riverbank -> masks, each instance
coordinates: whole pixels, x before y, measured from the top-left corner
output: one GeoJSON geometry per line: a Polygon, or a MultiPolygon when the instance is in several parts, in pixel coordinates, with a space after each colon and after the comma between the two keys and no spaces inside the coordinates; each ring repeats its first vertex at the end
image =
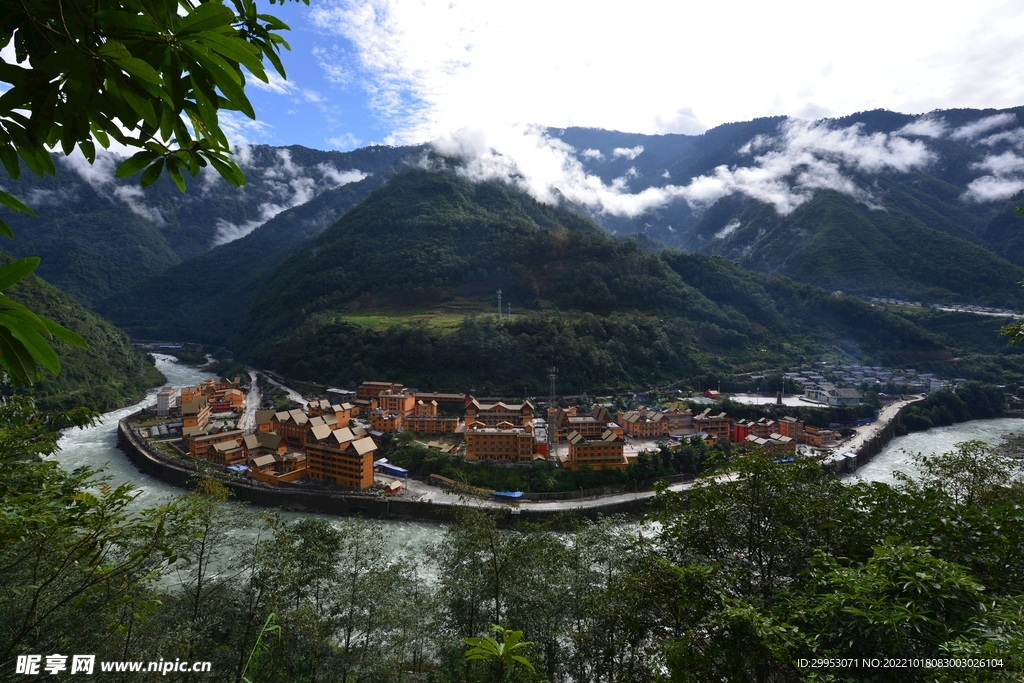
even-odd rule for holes
{"type": "MultiPolygon", "coordinates": [[[[462,509],[485,509],[502,515],[502,522],[509,525],[522,521],[542,521],[561,516],[576,515],[591,518],[620,514],[635,516],[649,511],[656,498],[656,491],[644,491],[597,497],[585,500],[530,501],[508,504],[488,499],[463,496],[415,482],[411,489],[396,497],[384,495],[340,491],[325,487],[305,485],[268,485],[243,475],[230,474],[210,468],[205,474],[214,477],[228,488],[236,500],[298,512],[310,512],[388,520],[413,520],[448,522],[462,509]]],[[[117,432],[118,444],[138,470],[169,484],[186,489],[193,489],[200,473],[198,461],[193,462],[175,458],[150,448],[130,424],[139,414],[134,413],[119,420],[117,432]]],[[[678,482],[669,486],[670,490],[681,491],[691,487],[693,482],[678,482]]]]}

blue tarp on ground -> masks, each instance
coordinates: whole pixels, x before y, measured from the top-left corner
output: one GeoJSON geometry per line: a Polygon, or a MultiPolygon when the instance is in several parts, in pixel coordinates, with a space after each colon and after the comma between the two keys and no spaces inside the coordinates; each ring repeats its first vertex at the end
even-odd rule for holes
{"type": "Polygon", "coordinates": [[[521,498],[524,494],[520,491],[498,491],[494,493],[495,497],[508,498],[521,498]]]}
{"type": "Polygon", "coordinates": [[[233,472],[240,473],[248,472],[248,467],[244,465],[230,465],[226,467],[226,469],[233,472]]]}

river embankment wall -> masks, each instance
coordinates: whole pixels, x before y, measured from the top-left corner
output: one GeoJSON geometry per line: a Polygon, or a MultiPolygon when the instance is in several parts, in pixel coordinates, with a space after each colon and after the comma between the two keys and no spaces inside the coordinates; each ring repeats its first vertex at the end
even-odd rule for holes
{"type": "Polygon", "coordinates": [[[879,454],[892,439],[899,435],[898,431],[903,423],[903,418],[912,407],[926,399],[922,398],[916,401],[912,401],[902,406],[892,418],[871,438],[867,440],[855,451],[856,457],[856,467],[858,468],[866,464],[879,454]]]}
{"type": "MultiPolygon", "coordinates": [[[[449,522],[463,509],[481,509],[502,513],[504,524],[512,524],[522,521],[541,521],[569,514],[591,518],[619,514],[634,515],[649,511],[652,498],[629,499],[584,507],[555,510],[513,506],[487,507],[460,504],[457,497],[449,504],[333,490],[284,487],[261,483],[241,475],[234,475],[212,469],[208,472],[231,491],[234,499],[266,507],[275,507],[290,511],[313,512],[344,516],[358,516],[377,519],[449,522]]],[[[139,417],[137,413],[118,421],[118,444],[138,469],[167,483],[190,490],[195,488],[200,473],[198,467],[154,450],[148,446],[129,424],[130,419],[139,417]]]]}

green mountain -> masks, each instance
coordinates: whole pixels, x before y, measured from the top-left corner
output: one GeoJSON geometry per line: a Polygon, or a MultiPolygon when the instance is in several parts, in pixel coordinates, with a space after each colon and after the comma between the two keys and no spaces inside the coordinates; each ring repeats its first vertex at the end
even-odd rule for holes
{"type": "Polygon", "coordinates": [[[38,274],[89,306],[221,244],[233,241],[291,207],[303,205],[322,194],[388,168],[413,148],[369,147],[345,153],[317,151],[297,146],[281,148],[254,146],[237,149],[236,157],[246,175],[247,185],[240,190],[229,185],[207,168],[189,182],[188,192],[181,194],[165,176],[148,189],[139,188],[138,178],[115,179],[114,171],[121,158],[104,152],[91,167],[81,157],[55,157],[58,174],[41,179],[26,170],[14,182],[0,169],[0,184],[26,202],[39,217],[5,212],[5,219],[13,228],[17,239],[9,247],[16,257],[32,255],[43,258],[38,274]]]}
{"type": "Polygon", "coordinates": [[[893,360],[950,358],[948,350],[923,329],[860,301],[775,276],[751,273],[722,258],[678,252],[646,253],[633,241],[618,241],[576,211],[538,203],[523,192],[498,182],[474,184],[454,173],[411,170],[398,175],[281,264],[265,284],[231,344],[245,360],[303,379],[345,384],[381,375],[436,388],[471,388],[517,394],[543,391],[549,366],[559,366],[559,386],[566,391],[590,391],[672,381],[705,373],[752,370],[827,354],[893,360]],[[498,287],[514,312],[499,322],[495,311],[498,287]]]}
{"type": "MultiPolygon", "coordinates": [[[[61,373],[55,377],[45,372],[43,380],[30,388],[13,386],[5,382],[0,385],[0,395],[29,392],[43,410],[61,410],[79,406],[86,406],[101,412],[122,406],[140,397],[147,388],[162,381],[151,362],[131,344],[127,335],[36,275],[31,275],[4,292],[34,312],[53,320],[79,334],[89,343],[89,349],[77,348],[56,340],[53,345],[61,361],[61,373]]],[[[11,260],[7,253],[0,251],[0,264],[11,260]]]]}
{"type": "Polygon", "coordinates": [[[673,247],[722,255],[762,272],[777,273],[820,286],[863,295],[916,299],[931,303],[961,302],[1024,308],[1020,291],[1011,285],[1024,273],[1024,220],[1011,211],[1022,201],[1008,195],[1021,186],[1019,143],[1024,107],[1001,110],[944,110],[919,117],[880,110],[810,123],[778,117],[723,125],[698,136],[644,136],[592,129],[550,129],[548,134],[572,146],[574,158],[585,171],[621,193],[640,194],[687,186],[696,179],[726,179],[727,193],[710,204],[679,198],[662,201],[640,212],[622,215],[592,207],[594,220],[617,234],[643,234],[673,247]],[[773,202],[786,193],[805,196],[796,211],[779,213],[773,202]]]}
{"type": "Polygon", "coordinates": [[[929,302],[983,301],[999,307],[1024,308],[1024,292],[1013,284],[1024,277],[1024,270],[979,245],[928,225],[901,208],[872,209],[848,196],[827,189],[787,216],[781,216],[769,206],[753,202],[740,202],[743,206],[722,211],[710,210],[694,230],[703,240],[702,251],[723,255],[750,269],[780,274],[830,290],[837,290],[862,296],[878,295],[929,302]]]}
{"type": "Polygon", "coordinates": [[[148,339],[185,339],[224,344],[243,321],[265,281],[282,261],[325,229],[385,182],[404,164],[400,162],[360,181],[325,191],[305,204],[282,212],[244,237],[219,246],[132,284],[127,289],[94,304],[95,308],[116,324],[131,331],[136,337],[148,339]]]}

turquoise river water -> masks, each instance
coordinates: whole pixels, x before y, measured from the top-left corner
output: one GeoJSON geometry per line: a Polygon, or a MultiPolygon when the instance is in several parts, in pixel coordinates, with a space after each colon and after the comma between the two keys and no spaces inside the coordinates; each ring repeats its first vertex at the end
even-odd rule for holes
{"type": "MultiPolygon", "coordinates": [[[[140,508],[153,507],[170,498],[182,494],[182,490],[139,471],[117,447],[116,429],[119,420],[144,406],[155,405],[155,388],[140,403],[104,414],[101,423],[90,428],[66,430],[59,442],[61,449],[55,457],[66,470],[86,466],[102,472],[114,486],[129,481],[136,487],[138,494],[134,504],[140,508]]],[[[384,526],[389,534],[392,551],[396,554],[409,558],[423,557],[427,550],[426,546],[440,539],[444,528],[439,524],[396,521],[356,520],[362,524],[384,526]]],[[[179,363],[171,356],[154,354],[157,360],[157,368],[166,376],[168,384],[177,387],[192,385],[213,375],[200,369],[179,363]]],[[[302,513],[284,513],[287,518],[298,519],[302,513]]],[[[327,516],[335,523],[337,518],[327,516]]]]}
{"type": "MultiPolygon", "coordinates": [[[[69,470],[84,466],[102,471],[112,484],[131,482],[139,492],[135,504],[140,508],[154,506],[171,497],[182,494],[181,490],[139,471],[117,447],[116,432],[118,420],[144,406],[155,404],[155,388],[138,404],[104,414],[100,424],[89,428],[68,430],[60,440],[61,449],[55,456],[62,466],[69,470]]],[[[892,482],[892,470],[900,470],[912,475],[914,468],[907,453],[939,453],[950,450],[956,443],[976,439],[996,444],[1001,435],[1011,432],[1024,433],[1024,418],[1000,418],[975,421],[921,432],[894,439],[880,454],[850,477],[863,480],[892,482]]],[[[384,526],[390,537],[394,554],[410,558],[423,557],[429,553],[427,546],[440,539],[444,527],[439,524],[393,521],[359,520],[361,524],[384,526]]],[[[156,354],[157,367],[167,378],[168,384],[178,387],[194,384],[213,375],[200,369],[178,363],[173,357],[156,354]]],[[[286,517],[297,518],[303,513],[285,513],[286,517]]]]}

